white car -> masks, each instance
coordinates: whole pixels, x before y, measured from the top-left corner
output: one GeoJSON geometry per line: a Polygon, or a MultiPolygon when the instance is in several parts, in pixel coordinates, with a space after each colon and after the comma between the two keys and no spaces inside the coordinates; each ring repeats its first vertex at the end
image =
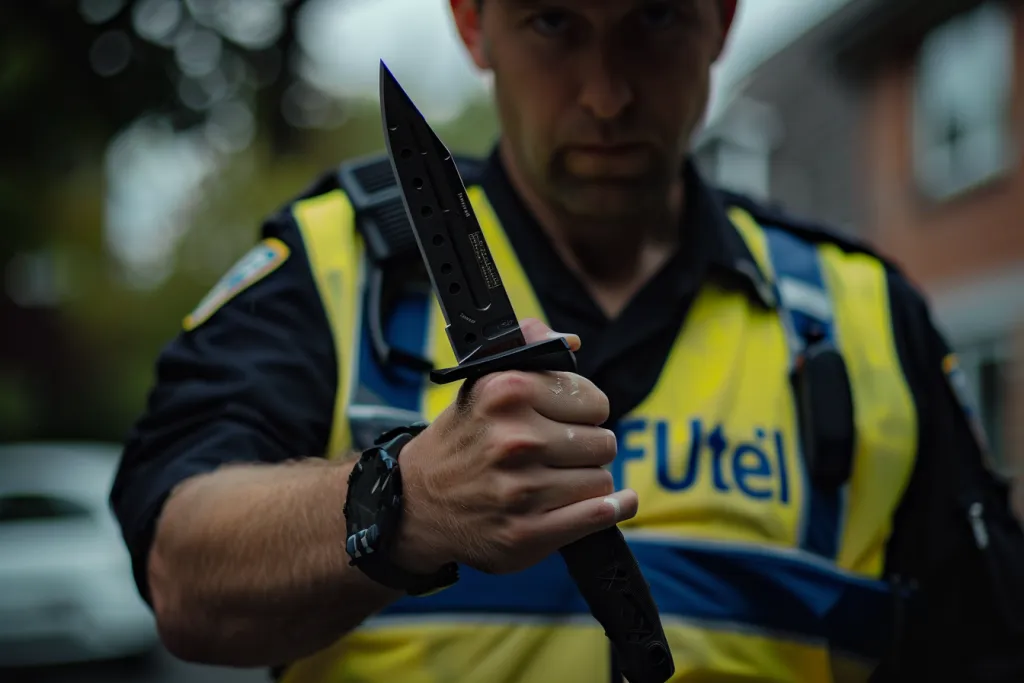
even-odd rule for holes
{"type": "Polygon", "coordinates": [[[149,654],[159,643],[154,617],[138,595],[132,576],[130,559],[107,501],[120,453],[119,445],[99,443],[25,443],[0,445],[0,667],[19,667],[126,658],[149,654]]]}

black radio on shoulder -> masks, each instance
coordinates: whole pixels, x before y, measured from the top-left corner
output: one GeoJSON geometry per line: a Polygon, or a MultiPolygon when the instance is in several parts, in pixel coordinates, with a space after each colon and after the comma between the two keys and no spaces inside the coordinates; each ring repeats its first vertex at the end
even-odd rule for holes
{"type": "Polygon", "coordinates": [[[856,427],[851,384],[844,359],[836,347],[828,340],[815,340],[801,354],[793,379],[800,419],[801,441],[806,463],[812,482],[822,490],[833,492],[845,484],[851,476],[855,449],[856,427]]]}
{"type": "Polygon", "coordinates": [[[370,578],[384,586],[416,596],[428,595],[454,584],[458,579],[457,565],[450,563],[434,573],[426,575],[413,573],[399,567],[392,561],[392,549],[401,524],[403,509],[402,486],[399,458],[401,449],[426,427],[424,422],[387,431],[376,439],[375,445],[362,453],[349,476],[347,498],[344,508],[346,524],[346,550],[351,560],[350,564],[357,567],[370,578]]]}

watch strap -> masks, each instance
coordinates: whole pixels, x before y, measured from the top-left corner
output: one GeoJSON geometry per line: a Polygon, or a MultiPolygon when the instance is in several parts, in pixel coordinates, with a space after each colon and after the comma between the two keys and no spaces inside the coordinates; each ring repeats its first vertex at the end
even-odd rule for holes
{"type": "Polygon", "coordinates": [[[346,550],[351,559],[350,563],[376,582],[393,589],[403,591],[412,596],[423,596],[437,592],[459,581],[456,563],[447,563],[431,575],[414,573],[397,566],[392,560],[390,550],[402,516],[401,475],[398,460],[402,448],[429,425],[424,421],[386,431],[375,439],[374,446],[364,451],[349,477],[349,498],[345,506],[346,528],[346,550]],[[349,501],[354,494],[353,482],[363,473],[364,467],[374,464],[375,459],[383,462],[390,474],[387,478],[392,489],[382,502],[379,515],[387,515],[386,531],[382,531],[381,525],[375,522],[363,528],[354,528],[351,522],[349,501]]]}

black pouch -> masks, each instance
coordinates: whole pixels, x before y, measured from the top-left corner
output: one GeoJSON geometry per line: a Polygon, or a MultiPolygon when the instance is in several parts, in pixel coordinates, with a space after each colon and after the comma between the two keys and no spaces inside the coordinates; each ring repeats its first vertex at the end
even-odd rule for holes
{"type": "Polygon", "coordinates": [[[799,412],[802,448],[807,469],[813,485],[823,491],[835,491],[849,480],[852,470],[856,430],[851,386],[845,363],[840,353],[830,341],[821,340],[808,345],[799,358],[793,373],[792,379],[799,412]]]}

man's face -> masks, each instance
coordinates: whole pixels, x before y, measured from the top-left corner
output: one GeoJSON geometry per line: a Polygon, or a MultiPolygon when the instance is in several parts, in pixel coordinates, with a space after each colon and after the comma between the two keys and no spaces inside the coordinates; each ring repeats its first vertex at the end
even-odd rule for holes
{"type": "Polygon", "coordinates": [[[669,187],[677,175],[691,136],[703,114],[708,99],[710,69],[722,46],[723,28],[717,0],[484,0],[478,25],[467,31],[467,13],[459,18],[461,32],[479,66],[492,70],[503,134],[518,169],[545,198],[570,215],[615,220],[655,210],[664,205],[669,187]]]}

